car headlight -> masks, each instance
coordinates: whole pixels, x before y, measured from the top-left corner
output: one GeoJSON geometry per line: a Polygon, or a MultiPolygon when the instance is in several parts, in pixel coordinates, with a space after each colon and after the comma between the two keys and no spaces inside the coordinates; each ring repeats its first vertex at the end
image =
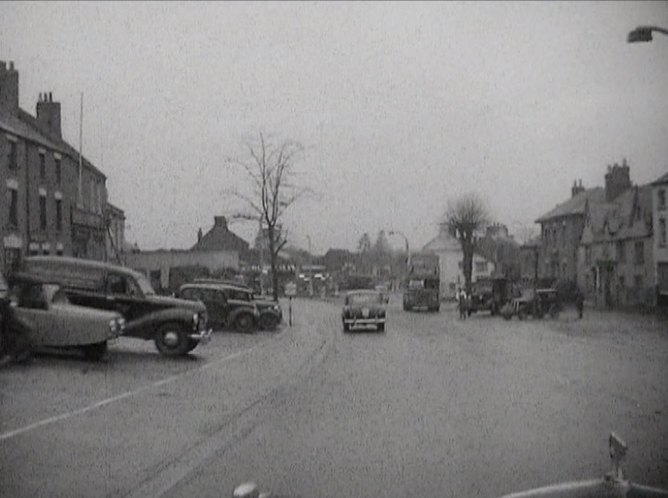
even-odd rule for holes
{"type": "Polygon", "coordinates": [[[118,324],[116,319],[115,318],[109,321],[109,328],[112,334],[117,334],[118,332],[118,324]]]}
{"type": "Polygon", "coordinates": [[[126,325],[126,323],[125,319],[121,317],[117,319],[118,327],[118,331],[119,335],[122,335],[124,333],[126,325]]]}
{"type": "Polygon", "coordinates": [[[273,307],[272,307],[274,311],[280,312],[281,310],[280,306],[278,305],[273,305],[273,307]]]}

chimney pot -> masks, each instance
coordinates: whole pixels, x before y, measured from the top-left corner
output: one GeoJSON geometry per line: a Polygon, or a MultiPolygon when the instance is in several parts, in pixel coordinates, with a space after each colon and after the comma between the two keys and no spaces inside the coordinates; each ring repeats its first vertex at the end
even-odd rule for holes
{"type": "Polygon", "coordinates": [[[52,92],[49,92],[49,102],[50,102],[54,101],[52,99],[52,92]]]}
{"type": "Polygon", "coordinates": [[[10,61],[9,64],[9,70],[12,71],[14,70],[14,61],[10,61]]]}

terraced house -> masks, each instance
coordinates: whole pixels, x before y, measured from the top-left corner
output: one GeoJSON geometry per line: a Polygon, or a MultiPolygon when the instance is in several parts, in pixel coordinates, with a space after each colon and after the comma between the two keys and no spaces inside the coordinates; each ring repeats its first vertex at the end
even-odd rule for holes
{"type": "Polygon", "coordinates": [[[6,272],[24,255],[44,254],[65,255],[101,260],[109,259],[107,247],[122,247],[122,241],[114,240],[114,234],[123,234],[122,228],[112,231],[108,228],[123,223],[124,217],[121,209],[108,209],[105,175],[63,139],[61,124],[61,104],[53,99],[51,93],[39,94],[35,117],[19,107],[19,74],[13,63],[0,62],[0,193],[0,272],[6,272]]]}

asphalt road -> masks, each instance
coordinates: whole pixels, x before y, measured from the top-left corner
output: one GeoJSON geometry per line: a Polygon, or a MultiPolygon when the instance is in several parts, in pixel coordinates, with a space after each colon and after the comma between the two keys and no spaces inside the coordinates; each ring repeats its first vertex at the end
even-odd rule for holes
{"type": "Polygon", "coordinates": [[[342,333],[337,302],[295,301],[295,325],[280,332],[249,335],[222,333],[184,361],[159,357],[150,343],[121,339],[101,365],[65,356],[38,356],[30,366],[0,370],[0,496],[230,496],[235,485],[250,479],[276,494],[305,496],[492,496],[559,481],[602,476],[608,469],[607,436],[613,429],[629,444],[626,472],[635,481],[668,488],[668,326],[655,318],[618,314],[587,313],[581,322],[569,311],[556,320],[510,322],[482,315],[459,321],[454,311],[444,310],[437,314],[403,312],[394,296],[386,333],[342,333]]]}

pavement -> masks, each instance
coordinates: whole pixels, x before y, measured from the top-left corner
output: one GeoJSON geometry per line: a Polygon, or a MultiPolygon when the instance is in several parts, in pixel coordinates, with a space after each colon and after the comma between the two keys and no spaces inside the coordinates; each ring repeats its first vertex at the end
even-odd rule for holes
{"type": "Polygon", "coordinates": [[[559,481],[599,477],[608,470],[607,437],[613,429],[630,445],[626,474],[636,481],[668,488],[668,327],[660,318],[586,310],[584,320],[567,311],[556,320],[508,321],[482,313],[461,321],[453,307],[443,306],[441,313],[403,313],[399,297],[392,296],[386,333],[342,333],[339,301],[293,299],[294,325],[275,333],[244,334],[218,333],[210,344],[181,361],[160,357],[150,343],[120,339],[104,362],[96,365],[68,355],[39,356],[26,368],[18,366],[0,371],[0,496],[230,496],[235,486],[250,479],[279,496],[415,496],[430,495],[493,496],[559,481]]]}

